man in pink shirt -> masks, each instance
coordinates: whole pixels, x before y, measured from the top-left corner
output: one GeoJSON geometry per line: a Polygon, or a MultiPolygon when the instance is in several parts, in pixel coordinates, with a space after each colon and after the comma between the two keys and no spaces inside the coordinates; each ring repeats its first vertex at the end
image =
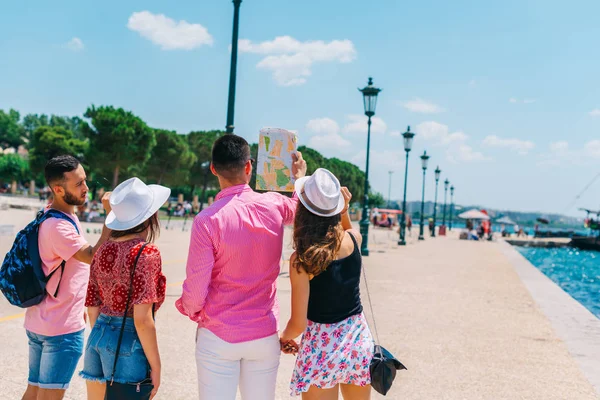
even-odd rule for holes
{"type": "MultiPolygon", "coordinates": [[[[198,323],[196,354],[200,400],[235,400],[238,384],[243,400],[267,400],[275,398],[275,387],[280,354],[278,331],[278,306],[276,296],[276,280],[279,275],[284,225],[293,224],[297,202],[296,197],[289,198],[277,193],[256,194],[249,186],[254,161],[250,157],[250,147],[244,139],[235,135],[224,135],[213,144],[211,170],[218,178],[221,189],[213,204],[196,217],[193,225],[183,293],[175,305],[181,313],[198,323]]],[[[306,164],[299,152],[294,158],[292,173],[296,179],[306,175],[306,164]]]]}
{"type": "MultiPolygon", "coordinates": [[[[28,308],[25,317],[25,326],[29,342],[29,371],[28,386],[22,400],[59,400],[63,398],[83,351],[84,331],[85,326],[84,305],[89,278],[89,266],[95,252],[108,238],[110,231],[104,227],[101,237],[96,246],[89,245],[81,234],[82,228],[77,217],[74,213],[74,207],[85,204],[88,191],[85,172],[78,160],[71,156],[59,156],[50,160],[45,167],[45,178],[52,191],[53,200],[49,207],[63,213],[75,223],[77,228],[67,220],[55,218],[49,218],[40,225],[38,238],[39,248],[43,270],[46,276],[59,268],[64,260],[65,264],[64,269],[53,274],[46,287],[48,294],[40,304],[28,308]]],[[[110,213],[109,192],[101,199],[105,208],[110,213]]]]}

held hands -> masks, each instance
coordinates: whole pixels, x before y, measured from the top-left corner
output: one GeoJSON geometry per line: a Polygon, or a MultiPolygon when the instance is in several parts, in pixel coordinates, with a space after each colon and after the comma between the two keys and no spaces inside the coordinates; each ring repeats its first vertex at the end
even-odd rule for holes
{"type": "Polygon", "coordinates": [[[344,199],[345,203],[344,209],[342,210],[342,214],[346,213],[348,210],[350,202],[352,198],[352,195],[346,186],[341,188],[341,193],[344,199]]]}
{"type": "Polygon", "coordinates": [[[102,203],[103,207],[106,212],[107,216],[112,210],[112,209],[109,202],[112,192],[107,192],[103,195],[102,199],[102,203]]]}
{"type": "Polygon", "coordinates": [[[284,338],[280,338],[280,345],[281,351],[285,354],[290,354],[295,355],[297,354],[299,349],[299,345],[293,339],[287,340],[282,339],[284,338]]]}
{"type": "Polygon", "coordinates": [[[294,154],[292,154],[292,172],[294,179],[298,179],[304,177],[306,174],[307,170],[307,166],[306,161],[302,158],[302,153],[298,151],[294,154]]]}

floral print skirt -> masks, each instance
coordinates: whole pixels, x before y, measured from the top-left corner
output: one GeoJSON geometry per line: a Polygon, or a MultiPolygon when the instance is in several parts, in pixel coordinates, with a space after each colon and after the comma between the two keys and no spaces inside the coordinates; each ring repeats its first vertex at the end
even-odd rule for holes
{"type": "Polygon", "coordinates": [[[331,388],[340,383],[361,386],[365,386],[371,383],[369,368],[373,355],[374,343],[364,315],[360,313],[335,324],[324,324],[308,321],[307,328],[303,335],[298,354],[290,386],[292,396],[296,396],[309,390],[311,385],[322,389],[331,388]]]}

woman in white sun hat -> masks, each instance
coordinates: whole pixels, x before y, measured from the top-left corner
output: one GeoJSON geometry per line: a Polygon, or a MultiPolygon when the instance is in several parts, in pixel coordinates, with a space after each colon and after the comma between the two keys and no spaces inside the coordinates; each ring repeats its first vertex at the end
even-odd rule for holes
{"type": "Polygon", "coordinates": [[[340,389],[344,399],[369,399],[371,390],[369,366],[373,355],[374,342],[362,312],[359,287],[362,264],[360,250],[361,234],[353,229],[347,210],[352,196],[346,187],[341,187],[337,178],[327,169],[317,169],[313,175],[296,181],[295,189],[299,202],[295,218],[293,239],[295,251],[290,258],[290,275],[292,291],[292,310],[291,317],[280,339],[283,351],[287,353],[298,353],[291,383],[291,395],[302,395],[302,399],[337,399],[340,389]],[[304,331],[300,346],[293,340],[304,331]]]}
{"type": "Polygon", "coordinates": [[[154,397],[160,385],[161,365],[153,314],[165,300],[166,279],[162,272],[162,263],[159,249],[153,243],[160,233],[158,210],[169,198],[171,189],[158,185],[147,185],[136,177],[119,184],[110,197],[112,209],[105,222],[106,226],[112,230],[109,240],[99,248],[91,264],[86,303],[92,329],[85,351],[83,371],[79,373],[87,382],[88,400],[104,400],[107,386],[112,382],[134,385],[134,390],[151,391],[150,398],[154,397]]]}

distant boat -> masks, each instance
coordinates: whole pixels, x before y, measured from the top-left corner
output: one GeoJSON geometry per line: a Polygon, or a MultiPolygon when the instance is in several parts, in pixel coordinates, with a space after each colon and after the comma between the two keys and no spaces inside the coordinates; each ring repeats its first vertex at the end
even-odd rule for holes
{"type": "Polygon", "coordinates": [[[573,236],[570,243],[571,246],[582,250],[589,250],[600,251],[600,236],[573,236]]]}
{"type": "Polygon", "coordinates": [[[576,235],[572,237],[570,244],[573,247],[584,250],[589,250],[600,251],[600,228],[599,224],[600,218],[600,211],[594,211],[587,209],[581,209],[579,210],[587,212],[586,223],[587,226],[590,230],[590,235],[586,236],[576,235]],[[597,214],[597,220],[590,219],[590,214],[597,214]],[[595,230],[598,233],[594,234],[595,230]]]}

